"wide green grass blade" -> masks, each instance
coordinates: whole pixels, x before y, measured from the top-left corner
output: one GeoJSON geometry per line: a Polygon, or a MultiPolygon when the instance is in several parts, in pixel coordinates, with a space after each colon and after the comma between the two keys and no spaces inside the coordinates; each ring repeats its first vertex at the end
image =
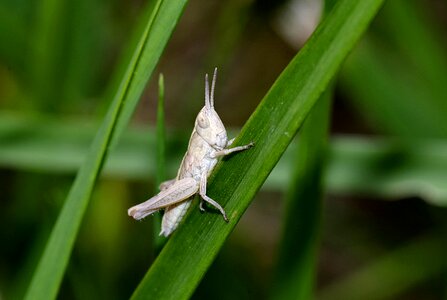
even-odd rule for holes
{"type": "Polygon", "coordinates": [[[163,1],[158,1],[153,9],[144,31],[130,61],[126,72],[122,74],[122,79],[109,110],[94,141],[90,152],[78,173],[76,178],[54,227],[47,245],[34,275],[26,297],[28,299],[55,299],[61,282],[83,217],[96,181],[107,155],[112,139],[117,137],[116,127],[125,108],[129,114],[133,104],[137,102],[153,69],[147,69],[150,65],[155,66],[170,35],[173,28],[180,16],[186,1],[173,2],[163,1]],[[145,52],[151,52],[151,55],[146,55],[145,52]],[[159,53],[158,57],[152,52],[159,53]]]}
{"type": "Polygon", "coordinates": [[[348,53],[366,29],[371,20],[375,15],[383,1],[379,0],[342,0],[279,77],[244,127],[239,137],[235,142],[236,145],[255,141],[256,147],[228,158],[218,166],[210,180],[208,192],[209,196],[222,204],[229,215],[230,222],[226,223],[216,214],[200,214],[195,206],[184,222],[170,239],[134,293],[133,299],[185,299],[190,296],[228,236],[275,165],[293,138],[314,104],[325,89],[348,53]]]}
{"type": "Polygon", "coordinates": [[[316,273],[316,266],[320,227],[323,192],[323,174],[327,156],[327,146],[332,89],[328,89],[322,96],[311,112],[302,127],[296,160],[293,164],[296,168],[291,180],[285,203],[283,228],[276,273],[273,289],[272,299],[301,299],[305,300],[313,298],[314,280],[316,273]]]}
{"type": "Polygon", "coordinates": [[[328,167],[330,171],[326,179],[327,184],[332,192],[339,194],[375,196],[387,199],[396,199],[408,197],[419,197],[431,204],[446,206],[447,202],[446,184],[447,180],[447,162],[444,158],[447,144],[445,140],[412,140],[411,149],[409,149],[407,144],[394,139],[362,139],[339,137],[333,143],[330,155],[330,163],[328,167]]]}

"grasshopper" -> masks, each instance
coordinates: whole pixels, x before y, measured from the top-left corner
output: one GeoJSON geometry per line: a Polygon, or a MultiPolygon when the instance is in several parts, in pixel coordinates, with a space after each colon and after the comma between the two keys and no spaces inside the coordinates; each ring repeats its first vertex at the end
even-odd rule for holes
{"type": "Polygon", "coordinates": [[[220,118],[214,108],[214,92],[217,70],[215,67],[211,88],[211,94],[209,88],[208,73],[205,77],[205,105],[198,114],[195,121],[195,126],[191,135],[187,151],[184,156],[175,179],[163,182],[160,186],[160,192],[148,200],[138,205],[131,207],[128,211],[128,215],[137,220],[141,219],[156,212],[161,209],[164,209],[160,235],[168,236],[176,229],[190,205],[194,195],[198,193],[201,198],[199,207],[202,212],[204,211],[204,201],[218,209],[223,216],[224,220],[228,223],[228,218],[224,210],[221,205],[206,195],[207,180],[218,161],[218,158],[232,153],[248,149],[254,145],[253,143],[238,147],[228,148],[235,139],[228,140],[226,130],[220,118]]]}

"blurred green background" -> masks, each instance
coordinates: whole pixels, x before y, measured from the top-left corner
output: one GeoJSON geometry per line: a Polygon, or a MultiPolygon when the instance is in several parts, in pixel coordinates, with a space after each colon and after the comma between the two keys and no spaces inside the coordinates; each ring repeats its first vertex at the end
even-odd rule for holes
{"type": "MultiPolygon", "coordinates": [[[[328,163],[324,175],[325,200],[322,210],[316,286],[316,299],[447,299],[447,209],[447,2],[440,0],[388,0],[366,34],[347,60],[334,83],[328,163]]],[[[146,1],[116,1],[0,0],[0,299],[20,299],[24,294],[59,211],[108,105],[104,100],[114,84],[114,75],[139,23],[146,1]]],[[[216,96],[216,110],[235,136],[279,74],[312,32],[322,16],[323,3],[316,0],[271,1],[257,0],[191,1],[188,5],[158,65],[156,73],[163,72],[165,80],[165,113],[167,132],[167,177],[174,177],[187,143],[194,119],[203,102],[203,76],[215,66],[219,68],[216,96]]],[[[94,193],[59,294],[59,299],[127,299],[156,255],[153,239],[153,217],[138,223],[127,217],[127,208],[148,198],[156,191],[156,141],[157,81],[155,75],[146,89],[130,127],[112,153],[94,193]]],[[[266,299],[271,292],[284,218],[284,196],[294,183],[291,178],[296,168],[294,153],[300,137],[290,147],[221,251],[194,294],[193,299],[266,299]]]]}

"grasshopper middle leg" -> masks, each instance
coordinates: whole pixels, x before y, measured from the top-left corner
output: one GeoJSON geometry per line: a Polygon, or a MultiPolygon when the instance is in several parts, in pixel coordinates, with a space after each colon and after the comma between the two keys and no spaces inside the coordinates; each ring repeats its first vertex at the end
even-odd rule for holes
{"type": "Polygon", "coordinates": [[[207,175],[206,172],[203,172],[200,183],[199,189],[199,193],[202,199],[200,203],[200,210],[204,211],[203,205],[203,201],[207,202],[219,210],[221,214],[222,214],[225,221],[228,222],[228,218],[225,211],[220,204],[215,201],[208,196],[206,194],[207,175]]]}

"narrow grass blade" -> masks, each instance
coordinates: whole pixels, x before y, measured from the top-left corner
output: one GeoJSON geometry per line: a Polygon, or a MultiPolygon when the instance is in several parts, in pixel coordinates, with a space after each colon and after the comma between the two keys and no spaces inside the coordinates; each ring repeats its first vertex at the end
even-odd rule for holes
{"type": "MultiPolygon", "coordinates": [[[[153,193],[155,194],[159,192],[159,186],[166,178],[166,132],[165,125],[164,102],[164,79],[163,74],[160,74],[158,84],[159,93],[158,96],[157,117],[156,132],[156,146],[157,150],[156,169],[156,181],[155,187],[153,193]]],[[[153,218],[154,242],[155,252],[159,252],[164,244],[166,239],[159,235],[161,228],[161,212],[156,212],[153,218]]]]}
{"type": "Polygon", "coordinates": [[[313,298],[314,280],[316,269],[317,253],[319,237],[323,192],[323,174],[327,156],[327,142],[328,136],[331,90],[330,88],[322,96],[311,112],[303,125],[301,132],[296,159],[294,165],[296,170],[290,182],[289,190],[286,199],[284,214],[283,232],[279,250],[279,256],[273,290],[272,299],[301,299],[305,300],[313,298]]]}
{"type": "MultiPolygon", "coordinates": [[[[78,173],[76,178],[54,227],[42,257],[33,278],[25,299],[54,299],[60,286],[77,234],[94,186],[107,155],[111,141],[117,134],[116,130],[120,115],[127,106],[136,103],[150,74],[140,69],[150,64],[156,64],[172,30],[182,11],[185,1],[181,2],[158,1],[155,6],[150,17],[147,21],[147,26],[133,55],[126,72],[122,74],[122,80],[115,96],[92,145],[90,152],[78,173]],[[162,6],[166,9],[170,9],[171,14],[160,20],[159,12],[162,6]],[[150,51],[160,55],[151,54],[150,61],[142,63],[142,59],[149,59],[144,53],[150,51]]],[[[128,113],[131,108],[127,108],[128,113]]]]}
{"type": "Polygon", "coordinates": [[[230,222],[226,223],[215,214],[200,214],[195,206],[178,230],[174,233],[134,293],[133,299],[185,299],[190,296],[234,227],[302,124],[312,107],[325,89],[348,53],[363,33],[383,2],[379,0],[342,0],[316,31],[301,51],[291,62],[279,77],[244,127],[235,145],[255,141],[256,147],[228,158],[218,166],[210,180],[208,192],[209,196],[222,204],[229,216],[230,222]]]}
{"type": "Polygon", "coordinates": [[[157,164],[156,181],[157,189],[158,191],[158,185],[162,183],[166,178],[166,149],[166,130],[165,125],[164,102],[164,79],[163,74],[160,74],[159,79],[158,86],[159,90],[157,112],[156,136],[157,142],[157,164]]]}
{"type": "Polygon", "coordinates": [[[169,38],[177,23],[180,16],[188,0],[180,0],[174,2],[163,0],[159,6],[157,15],[156,26],[146,26],[144,33],[147,38],[146,44],[137,46],[144,48],[139,55],[133,56],[132,59],[137,61],[135,68],[138,69],[138,80],[133,80],[128,83],[128,88],[126,91],[126,98],[128,99],[121,115],[119,116],[117,126],[117,134],[113,137],[112,145],[115,145],[125,128],[138,102],[139,97],[155,67],[167,43],[169,38]]]}

